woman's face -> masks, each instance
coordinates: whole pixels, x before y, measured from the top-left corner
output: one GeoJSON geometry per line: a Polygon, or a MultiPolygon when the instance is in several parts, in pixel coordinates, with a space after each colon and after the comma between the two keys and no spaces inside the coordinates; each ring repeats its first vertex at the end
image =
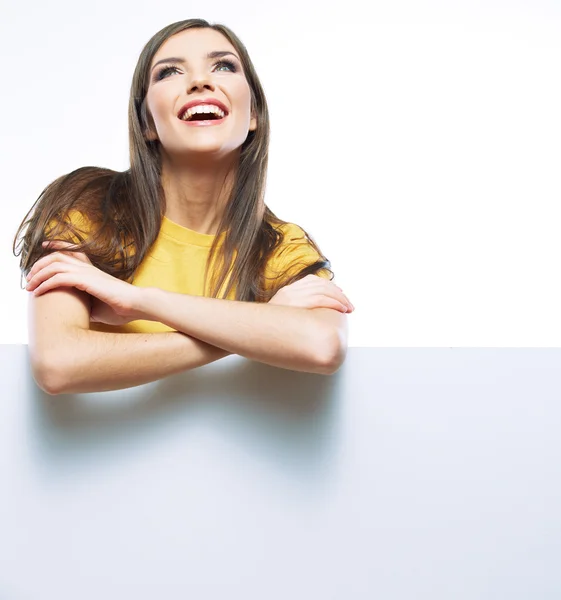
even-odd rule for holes
{"type": "Polygon", "coordinates": [[[159,48],[150,65],[149,84],[146,100],[155,125],[155,131],[151,132],[147,139],[159,139],[164,153],[170,156],[193,153],[204,154],[214,158],[224,157],[241,146],[246,139],[249,131],[256,129],[256,120],[251,114],[251,92],[237,51],[221,33],[212,29],[197,28],[186,30],[172,36],[159,48]],[[205,125],[189,125],[177,116],[186,103],[200,99],[216,99],[224,104],[229,113],[219,124],[205,125]],[[207,54],[214,51],[225,51],[231,54],[208,59],[207,54]]]}

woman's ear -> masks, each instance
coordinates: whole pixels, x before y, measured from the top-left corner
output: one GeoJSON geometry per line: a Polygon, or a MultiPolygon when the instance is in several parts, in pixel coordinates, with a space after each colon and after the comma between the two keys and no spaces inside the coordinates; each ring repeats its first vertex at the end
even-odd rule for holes
{"type": "Polygon", "coordinates": [[[156,130],[155,125],[151,116],[147,109],[145,115],[146,124],[147,123],[144,129],[143,134],[146,141],[154,141],[159,139],[156,130]]]}
{"type": "Polygon", "coordinates": [[[148,125],[144,130],[144,137],[146,141],[154,141],[159,139],[154,127],[149,124],[148,125]]]}
{"type": "Polygon", "coordinates": [[[257,120],[256,113],[253,111],[252,110],[249,128],[249,131],[255,131],[257,127],[257,120]]]}

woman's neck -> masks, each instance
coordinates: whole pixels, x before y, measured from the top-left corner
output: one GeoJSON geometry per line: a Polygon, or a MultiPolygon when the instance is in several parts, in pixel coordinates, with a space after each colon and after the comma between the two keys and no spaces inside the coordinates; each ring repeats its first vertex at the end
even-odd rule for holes
{"type": "Polygon", "coordinates": [[[166,217],[178,224],[200,233],[215,235],[229,199],[234,181],[235,169],[231,162],[223,162],[203,165],[199,164],[177,167],[165,161],[162,167],[162,185],[166,200],[166,217]]]}

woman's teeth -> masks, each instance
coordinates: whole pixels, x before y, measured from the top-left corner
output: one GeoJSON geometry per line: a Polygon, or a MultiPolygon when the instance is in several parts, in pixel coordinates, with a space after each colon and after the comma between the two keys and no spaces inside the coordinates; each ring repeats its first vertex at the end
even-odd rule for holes
{"type": "Polygon", "coordinates": [[[188,109],[182,116],[182,120],[190,120],[195,114],[199,114],[204,113],[215,115],[219,118],[224,118],[225,114],[218,106],[214,105],[207,105],[203,104],[201,105],[197,105],[188,109]]]}

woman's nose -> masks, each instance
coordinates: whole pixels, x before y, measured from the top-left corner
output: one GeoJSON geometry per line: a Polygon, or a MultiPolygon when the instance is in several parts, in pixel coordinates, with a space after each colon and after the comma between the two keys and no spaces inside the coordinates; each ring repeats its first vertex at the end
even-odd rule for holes
{"type": "Polygon", "coordinates": [[[202,76],[192,80],[189,86],[189,92],[192,92],[198,89],[202,89],[206,88],[211,90],[215,88],[214,87],[209,77],[207,76],[202,76]]]}

